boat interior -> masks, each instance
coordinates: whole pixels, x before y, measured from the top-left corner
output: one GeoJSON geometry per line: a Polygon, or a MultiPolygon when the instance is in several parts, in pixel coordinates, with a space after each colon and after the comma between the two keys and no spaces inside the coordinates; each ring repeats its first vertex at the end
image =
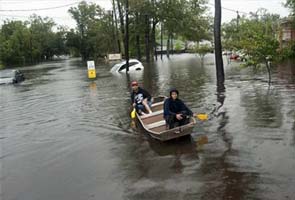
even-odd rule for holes
{"type": "Polygon", "coordinates": [[[151,131],[153,131],[159,133],[166,130],[166,123],[163,117],[163,107],[164,101],[160,101],[160,102],[153,103],[151,109],[152,107],[152,112],[153,113],[140,116],[141,120],[145,127],[151,131]]]}
{"type": "Polygon", "coordinates": [[[162,96],[154,98],[154,102],[151,107],[153,113],[140,116],[142,123],[145,127],[147,129],[150,131],[152,131],[155,133],[160,133],[167,130],[166,122],[165,121],[163,117],[163,111],[164,101],[166,97],[162,96]]]}

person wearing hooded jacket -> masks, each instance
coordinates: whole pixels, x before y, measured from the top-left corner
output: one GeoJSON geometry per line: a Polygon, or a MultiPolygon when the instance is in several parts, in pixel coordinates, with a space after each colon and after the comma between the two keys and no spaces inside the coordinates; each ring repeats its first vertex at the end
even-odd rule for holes
{"type": "Polygon", "coordinates": [[[176,127],[177,125],[180,126],[187,124],[189,121],[189,116],[192,116],[193,114],[191,110],[185,105],[183,101],[178,98],[179,93],[177,89],[172,89],[171,91],[170,89],[170,94],[169,98],[166,99],[164,103],[164,118],[169,129],[176,127]]]}

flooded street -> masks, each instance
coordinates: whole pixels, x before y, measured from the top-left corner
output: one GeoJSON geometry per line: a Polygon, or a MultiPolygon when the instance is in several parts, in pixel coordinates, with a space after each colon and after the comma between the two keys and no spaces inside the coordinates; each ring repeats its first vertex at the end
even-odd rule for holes
{"type": "Polygon", "coordinates": [[[253,76],[250,71],[241,70],[225,65],[226,77],[226,93],[216,94],[215,66],[212,55],[205,57],[205,64],[201,65],[199,58],[195,55],[172,55],[171,60],[159,60],[152,65],[144,64],[146,71],[133,73],[128,76],[124,74],[111,74],[107,65],[97,66],[97,80],[88,80],[86,69],[79,60],[66,60],[29,67],[22,70],[27,79],[19,85],[0,85],[0,116],[1,196],[3,200],[142,200],[160,199],[164,200],[197,199],[211,200],[226,199],[265,199],[269,200],[288,199],[295,199],[295,83],[289,79],[281,79],[277,72],[273,75],[273,86],[268,87],[267,74],[253,76]],[[132,126],[129,114],[130,96],[129,82],[135,79],[153,95],[168,95],[169,88],[176,87],[180,92],[180,96],[195,113],[210,113],[210,120],[197,123],[192,136],[164,143],[156,141],[132,126]]]}

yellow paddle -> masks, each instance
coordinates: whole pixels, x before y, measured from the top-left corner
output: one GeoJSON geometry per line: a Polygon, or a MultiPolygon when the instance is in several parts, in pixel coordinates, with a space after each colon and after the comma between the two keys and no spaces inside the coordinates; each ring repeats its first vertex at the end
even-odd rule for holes
{"type": "Polygon", "coordinates": [[[208,114],[195,114],[195,117],[202,121],[208,120],[208,114]]]}
{"type": "Polygon", "coordinates": [[[132,119],[135,119],[136,115],[136,109],[134,107],[130,114],[132,119]]]}

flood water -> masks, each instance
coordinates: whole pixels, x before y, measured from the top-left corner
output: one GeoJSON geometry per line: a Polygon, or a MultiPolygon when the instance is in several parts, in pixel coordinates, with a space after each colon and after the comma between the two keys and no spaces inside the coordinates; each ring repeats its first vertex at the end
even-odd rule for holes
{"type": "Polygon", "coordinates": [[[6,200],[135,200],[141,199],[184,200],[201,199],[209,200],[228,199],[267,199],[271,200],[286,199],[295,199],[295,85],[293,77],[281,79],[278,72],[273,75],[273,85],[269,88],[266,74],[253,75],[250,70],[239,70],[234,67],[225,65],[226,74],[225,93],[216,93],[215,67],[212,55],[206,56],[204,66],[195,55],[173,55],[170,60],[160,60],[150,65],[145,64],[145,72],[132,73],[129,77],[124,74],[110,74],[108,65],[97,66],[98,79],[88,81],[86,69],[79,60],[74,59],[43,64],[22,69],[28,79],[19,85],[8,85],[0,86],[1,99],[0,108],[1,112],[0,123],[1,199],[6,200]],[[180,96],[195,113],[210,113],[210,120],[197,123],[191,136],[163,143],[154,140],[132,125],[129,115],[130,80],[136,80],[153,95],[167,95],[170,88],[177,87],[180,92],[180,96]]]}

